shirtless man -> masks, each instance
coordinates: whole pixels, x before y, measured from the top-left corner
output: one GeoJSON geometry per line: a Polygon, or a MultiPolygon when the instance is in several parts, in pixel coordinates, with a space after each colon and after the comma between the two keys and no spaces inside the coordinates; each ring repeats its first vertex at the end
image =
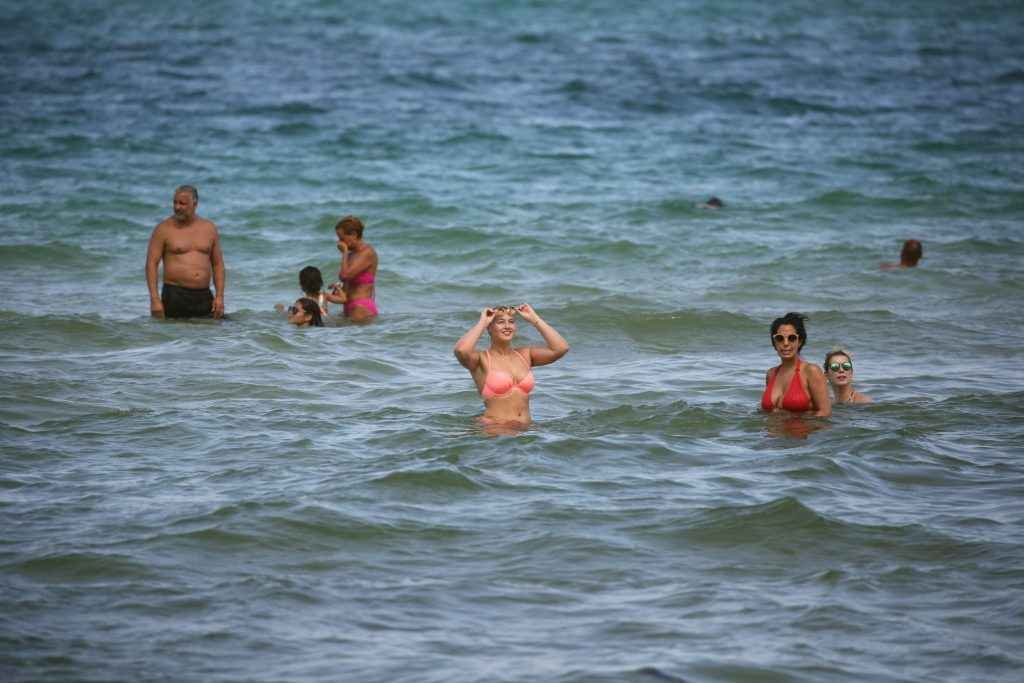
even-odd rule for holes
{"type": "Polygon", "coordinates": [[[145,269],[150,298],[151,315],[156,318],[222,317],[224,312],[225,269],[217,229],[213,223],[197,215],[198,192],[193,186],[183,185],[176,189],[173,198],[173,216],[166,218],[156,226],[149,242],[145,269]],[[158,266],[162,259],[164,272],[162,292],[158,294],[157,285],[158,266]],[[210,291],[211,274],[216,290],[215,298],[210,291]]]}

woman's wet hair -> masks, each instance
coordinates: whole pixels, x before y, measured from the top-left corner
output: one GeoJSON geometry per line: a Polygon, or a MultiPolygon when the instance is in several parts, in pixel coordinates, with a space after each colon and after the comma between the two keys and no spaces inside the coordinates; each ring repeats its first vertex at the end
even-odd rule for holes
{"type": "Polygon", "coordinates": [[[354,234],[360,239],[362,239],[364,228],[362,221],[357,217],[349,215],[339,220],[335,227],[335,231],[339,231],[343,234],[354,234]]]}
{"type": "MultiPolygon", "coordinates": [[[[771,323],[770,338],[774,337],[779,328],[783,325],[790,325],[794,327],[797,333],[800,342],[798,351],[802,351],[807,339],[807,335],[804,323],[807,319],[807,316],[794,312],[790,312],[781,317],[776,319],[771,323]]],[[[774,338],[772,341],[774,347],[774,338]]]]}
{"type": "Polygon", "coordinates": [[[323,279],[321,271],[317,268],[313,266],[307,266],[300,271],[299,276],[299,280],[300,286],[303,292],[309,294],[314,293],[319,294],[323,287],[323,279]]]}
{"type": "Polygon", "coordinates": [[[826,354],[823,365],[825,372],[829,370],[829,364],[833,356],[842,355],[847,357],[852,365],[852,354],[846,350],[841,348],[835,348],[826,354]]]}
{"type": "Polygon", "coordinates": [[[307,297],[304,297],[297,300],[298,305],[302,308],[304,312],[311,315],[310,325],[315,326],[324,326],[319,305],[316,301],[307,297]]]}

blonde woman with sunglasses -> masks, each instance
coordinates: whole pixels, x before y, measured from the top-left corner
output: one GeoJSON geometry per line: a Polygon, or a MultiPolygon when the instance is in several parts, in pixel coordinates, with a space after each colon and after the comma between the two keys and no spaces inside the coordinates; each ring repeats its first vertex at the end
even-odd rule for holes
{"type": "Polygon", "coordinates": [[[835,348],[825,356],[824,365],[825,375],[832,388],[834,396],[834,403],[840,404],[847,403],[856,404],[869,403],[873,400],[868,396],[853,389],[853,372],[852,355],[847,351],[840,348],[835,348]]]}
{"type": "Polygon", "coordinates": [[[530,424],[529,395],[534,386],[532,367],[554,363],[569,351],[569,346],[565,339],[536,313],[530,305],[525,303],[517,306],[499,306],[483,309],[478,322],[462,336],[454,347],[454,353],[459,361],[470,373],[484,402],[485,410],[480,419],[485,425],[496,425],[522,429],[530,424]],[[547,345],[512,348],[512,340],[516,335],[516,315],[535,327],[547,345]],[[485,330],[490,334],[490,347],[484,351],[476,351],[476,345],[485,330]]]}

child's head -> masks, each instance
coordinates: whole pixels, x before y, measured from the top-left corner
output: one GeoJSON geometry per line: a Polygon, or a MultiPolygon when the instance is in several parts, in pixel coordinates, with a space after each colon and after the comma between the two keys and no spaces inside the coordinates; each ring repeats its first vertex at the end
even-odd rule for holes
{"type": "Polygon", "coordinates": [[[303,292],[314,297],[319,295],[323,287],[323,280],[321,271],[317,268],[313,266],[307,266],[300,271],[299,278],[300,286],[303,292]]]}
{"type": "Polygon", "coordinates": [[[290,323],[300,327],[305,326],[323,326],[322,315],[318,303],[312,299],[303,297],[297,300],[294,305],[288,308],[288,320],[290,323]]]}

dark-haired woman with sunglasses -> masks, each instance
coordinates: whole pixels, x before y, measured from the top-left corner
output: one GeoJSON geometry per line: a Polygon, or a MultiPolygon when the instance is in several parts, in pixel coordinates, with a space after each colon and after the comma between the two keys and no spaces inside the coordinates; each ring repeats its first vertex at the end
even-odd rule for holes
{"type": "Polygon", "coordinates": [[[297,299],[294,305],[290,306],[287,310],[288,322],[298,327],[309,326],[323,326],[321,311],[318,302],[310,298],[304,298],[297,299]]]}
{"type": "Polygon", "coordinates": [[[815,364],[803,362],[799,354],[808,339],[804,324],[806,316],[792,312],[772,321],[770,336],[774,348],[781,362],[779,366],[769,369],[766,374],[766,385],[761,404],[762,409],[769,412],[779,410],[821,417],[831,416],[831,404],[824,374],[815,364]]]}
{"type": "Polygon", "coordinates": [[[851,354],[844,349],[835,348],[825,356],[824,365],[825,374],[832,388],[834,396],[834,403],[850,403],[854,404],[869,403],[873,400],[868,396],[855,390],[853,386],[853,367],[851,354]]]}

